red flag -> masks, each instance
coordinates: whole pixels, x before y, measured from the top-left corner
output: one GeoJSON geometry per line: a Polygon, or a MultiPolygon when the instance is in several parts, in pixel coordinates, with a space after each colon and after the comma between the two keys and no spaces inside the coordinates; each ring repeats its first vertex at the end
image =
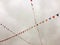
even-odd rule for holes
{"type": "Polygon", "coordinates": [[[55,18],[55,16],[52,16],[52,18],[55,18]]]}
{"type": "Polygon", "coordinates": [[[31,1],[33,0],[29,0],[31,1]]]}

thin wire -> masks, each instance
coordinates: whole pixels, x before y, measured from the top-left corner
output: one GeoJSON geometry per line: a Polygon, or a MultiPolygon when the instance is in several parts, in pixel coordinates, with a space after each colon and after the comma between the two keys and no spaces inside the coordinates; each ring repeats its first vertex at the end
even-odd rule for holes
{"type": "MultiPolygon", "coordinates": [[[[43,45],[41,40],[40,33],[38,27],[36,27],[38,32],[39,40],[40,38],[41,45],[43,45]]],[[[36,19],[34,14],[34,18],[35,24],[37,24],[36,19]]]]}
{"type": "MultiPolygon", "coordinates": [[[[35,12],[33,7],[33,3],[31,2],[32,9],[34,17],[34,21],[36,25],[37,23],[35,16],[35,12]]],[[[43,45],[42,41],[41,40],[40,33],[38,27],[36,27],[38,32],[38,34],[40,41],[41,45],[43,45]]]]}
{"type": "MultiPolygon", "coordinates": [[[[2,27],[7,28],[5,29],[11,32],[11,33],[16,34],[16,33],[12,31],[4,25],[2,23],[1,26],[4,26],[2,27]]],[[[31,45],[32,45],[32,44],[24,39],[20,36],[17,37],[21,39],[22,39],[22,40],[31,45]]]]}

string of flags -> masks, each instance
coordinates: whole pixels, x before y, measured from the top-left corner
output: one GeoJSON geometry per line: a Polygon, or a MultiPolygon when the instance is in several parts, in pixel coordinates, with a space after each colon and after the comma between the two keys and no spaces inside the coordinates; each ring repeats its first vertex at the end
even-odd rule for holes
{"type": "MultiPolygon", "coordinates": [[[[9,31],[14,34],[16,34],[16,33],[12,31],[4,25],[2,24],[0,24],[2,26],[9,31]]],[[[22,39],[22,40],[31,45],[32,45],[32,44],[24,39],[20,36],[17,37],[21,39],[22,39]]]]}
{"type": "MultiPolygon", "coordinates": [[[[49,18],[42,21],[37,24],[35,24],[35,25],[28,28],[23,31],[16,34],[5,39],[1,40],[0,41],[1,42],[7,41],[8,40],[19,35],[24,34],[24,33],[29,31],[31,29],[35,27],[39,26],[39,25],[49,21],[49,20],[56,19],[54,18],[59,17],[59,14],[54,15],[56,16],[49,17],[49,18]]],[[[2,25],[1,23],[0,25],[2,25]]]]}

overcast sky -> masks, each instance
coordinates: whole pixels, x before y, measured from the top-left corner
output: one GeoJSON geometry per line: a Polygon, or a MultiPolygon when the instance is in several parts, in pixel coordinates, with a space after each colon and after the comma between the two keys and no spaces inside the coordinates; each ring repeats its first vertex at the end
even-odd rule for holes
{"type": "MultiPolygon", "coordinates": [[[[15,33],[17,33],[26,29],[31,26],[35,25],[34,18],[34,17],[31,4],[30,0],[0,0],[0,23],[1,23],[6,26],[12,31],[15,33]]],[[[41,45],[41,40],[43,44],[44,45],[60,45],[60,17],[58,18],[57,18],[53,20],[49,21],[46,23],[42,24],[35,28],[34,28],[27,32],[21,35],[18,35],[20,36],[27,41],[31,43],[32,44],[29,44],[23,40],[19,38],[18,37],[18,36],[13,38],[8,40],[9,41],[1,42],[3,43],[0,42],[0,45],[41,45]],[[40,31],[39,34],[40,32],[40,38],[38,35],[37,27],[40,31]]],[[[38,24],[40,21],[46,20],[45,19],[57,14],[58,12],[60,15],[60,0],[33,0],[32,4],[33,2],[33,4],[35,15],[35,17],[38,24]]],[[[0,25],[0,41],[3,39],[4,39],[13,35],[14,35],[14,34],[8,31],[7,32],[7,28],[6,30],[3,26],[0,25]]]]}

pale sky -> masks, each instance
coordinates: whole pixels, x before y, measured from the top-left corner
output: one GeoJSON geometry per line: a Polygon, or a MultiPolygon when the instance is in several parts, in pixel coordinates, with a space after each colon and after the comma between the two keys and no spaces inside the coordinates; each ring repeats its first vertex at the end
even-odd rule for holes
{"type": "MultiPolygon", "coordinates": [[[[17,33],[18,33],[34,25],[35,25],[34,16],[31,4],[31,1],[29,0],[0,0],[0,24],[4,24],[2,25],[0,25],[0,41],[9,37],[15,35],[17,33]],[[13,33],[9,31],[5,28],[4,29],[4,25],[12,31],[15,33],[14,35],[13,33]]],[[[0,45],[41,45],[41,41],[43,44],[44,45],[60,45],[60,17],[59,17],[57,18],[56,18],[47,22],[45,22],[45,23],[38,26],[38,27],[34,27],[34,28],[29,30],[29,31],[26,32],[21,35],[15,37],[3,42],[0,42],[0,45]],[[38,28],[40,36],[39,34],[38,36],[38,32],[37,29],[38,28]],[[20,37],[24,38],[22,39],[18,38],[20,37]],[[25,40],[27,41],[24,41],[25,40]]],[[[33,2],[34,13],[35,11],[35,16],[37,23],[38,23],[54,15],[55,16],[58,12],[60,15],[60,0],[33,0],[32,4],[33,2]]]]}

